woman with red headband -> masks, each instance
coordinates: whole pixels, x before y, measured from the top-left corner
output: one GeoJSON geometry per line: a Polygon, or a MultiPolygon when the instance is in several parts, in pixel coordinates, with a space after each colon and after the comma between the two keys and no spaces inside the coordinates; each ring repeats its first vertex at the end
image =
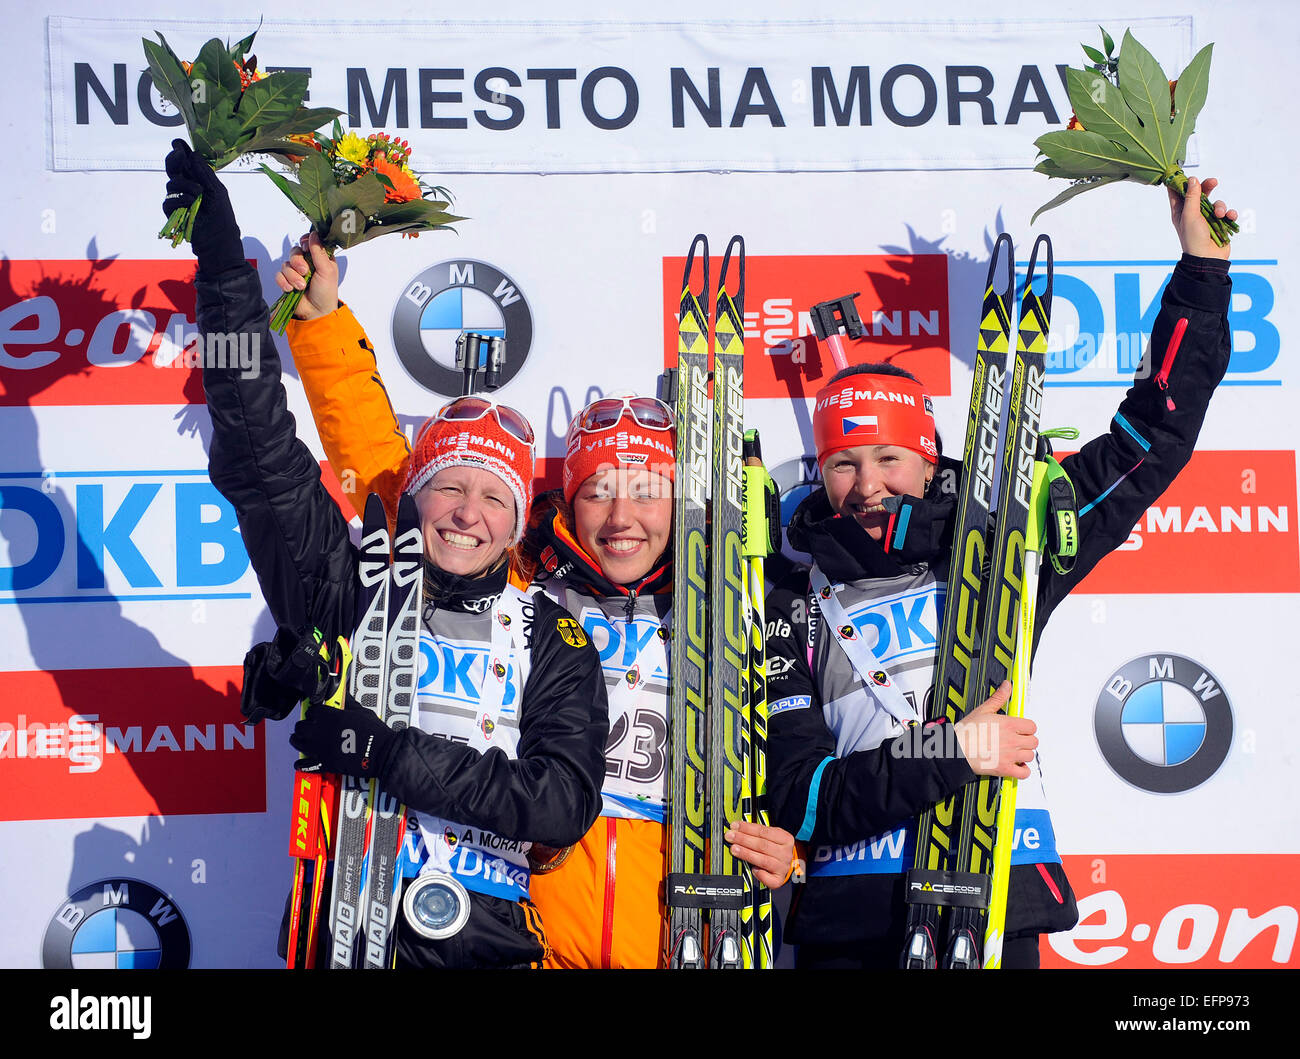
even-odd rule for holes
{"type": "MultiPolygon", "coordinates": [[[[786,938],[798,945],[799,967],[897,968],[904,944],[903,871],[911,867],[912,843],[906,832],[921,811],[947,798],[979,774],[1021,779],[1017,828],[1037,841],[1013,855],[1003,967],[1037,967],[1039,934],[1071,928],[1077,919],[1074,897],[1061,866],[1041,790],[1033,722],[996,713],[1009,697],[1010,683],[956,724],[955,741],[926,739],[927,753],[917,755],[908,727],[924,718],[932,687],[955,505],[935,485],[941,463],[930,398],[917,380],[889,365],[872,364],[840,371],[815,397],[814,438],[824,486],[799,505],[786,531],[792,546],[813,556],[814,568],[777,585],[767,599],[768,627],[790,631],[768,638],[769,778],[773,819],[813,845],[807,880],[788,924],[786,938]],[[898,497],[924,498],[899,509],[898,522],[886,500],[898,497]]],[[[1079,505],[1079,553],[1068,575],[1044,566],[1038,594],[1035,643],[1049,613],[1101,558],[1124,541],[1145,508],[1166,489],[1190,457],[1210,396],[1228,367],[1228,249],[1216,247],[1198,207],[1202,186],[1193,179],[1184,200],[1171,195],[1172,218],[1184,252],[1163,295],[1147,357],[1108,432],[1062,462],[1075,487],[1079,505]],[[1158,357],[1161,371],[1146,370],[1158,357]]],[[[1219,202],[1215,213],[1236,216],[1219,202]]]]}
{"type": "MultiPolygon", "coordinates": [[[[596,654],[569,615],[541,593],[526,593],[508,582],[511,550],[523,533],[534,470],[534,436],[528,421],[512,408],[478,397],[453,401],[425,424],[401,470],[400,489],[416,498],[426,555],[420,653],[437,661],[443,679],[432,678],[433,661],[422,672],[412,724],[401,730],[390,729],[367,710],[311,706],[290,737],[294,746],[329,772],[377,780],[381,789],[405,805],[419,833],[405,868],[406,886],[433,884],[461,910],[451,923],[431,923],[414,912],[398,917],[396,964],[414,967],[511,967],[540,965],[547,945],[529,896],[532,843],[566,847],[588,830],[599,810],[607,724],[605,688],[596,654]]],[[[205,364],[203,380],[213,426],[209,468],[213,483],[234,506],[251,562],[285,644],[310,643],[313,628],[329,643],[353,633],[358,611],[357,557],[344,517],[322,485],[317,459],[295,435],[257,274],[247,262],[225,188],[206,164],[178,140],[167,160],[167,210],[203,197],[193,232],[199,329],[206,334],[250,334],[260,352],[256,374],[205,364]]],[[[282,718],[299,695],[288,695],[247,705],[282,718]]]]}
{"type": "MultiPolygon", "coordinates": [[[[577,619],[598,650],[608,690],[610,731],[600,820],[551,872],[534,875],[532,891],[553,949],[548,966],[567,968],[653,968],[664,964],[668,678],[667,618],[671,610],[674,431],[672,411],[654,398],[632,396],[597,399],[575,417],[567,433],[562,490],[538,498],[533,507],[518,572],[521,583],[534,582],[577,619]]],[[[307,290],[286,333],[327,453],[336,470],[349,469],[361,483],[397,481],[405,456],[390,405],[380,383],[369,343],[352,314],[337,301],[337,268],[309,239],[315,273],[307,287],[305,258],[295,253],[277,278],[281,288],[307,290]]],[[[793,838],[785,830],[741,823],[727,833],[733,852],[756,867],[760,882],[777,887],[788,879],[794,855],[793,838]]]]}

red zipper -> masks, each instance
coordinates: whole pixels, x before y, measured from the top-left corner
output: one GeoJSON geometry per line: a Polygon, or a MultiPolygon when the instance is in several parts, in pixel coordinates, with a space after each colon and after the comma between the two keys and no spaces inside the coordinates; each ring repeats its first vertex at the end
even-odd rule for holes
{"type": "Polygon", "coordinates": [[[607,833],[606,838],[606,864],[602,942],[602,969],[612,969],[612,952],[614,909],[615,868],[616,854],[616,817],[605,817],[607,833]]]}
{"type": "Polygon", "coordinates": [[[1173,401],[1168,395],[1168,379],[1175,358],[1188,325],[1188,318],[1178,318],[1164,356],[1160,370],[1155,377],[1155,381],[1160,390],[1166,393],[1166,404],[1169,411],[1175,411],[1175,405],[1173,401]]]}
{"type": "Polygon", "coordinates": [[[1044,863],[1038,863],[1037,868],[1040,875],[1058,904],[1063,904],[1064,900],[1061,892],[1052,879],[1044,863]]]}

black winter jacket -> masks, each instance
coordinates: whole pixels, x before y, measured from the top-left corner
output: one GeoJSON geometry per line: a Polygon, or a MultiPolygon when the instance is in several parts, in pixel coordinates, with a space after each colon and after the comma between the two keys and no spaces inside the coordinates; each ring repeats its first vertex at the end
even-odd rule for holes
{"type": "MultiPolygon", "coordinates": [[[[356,555],[344,517],[321,483],[319,462],[297,436],[281,380],[280,361],[267,325],[268,315],[255,270],[246,264],[213,276],[200,272],[196,279],[198,324],[202,334],[249,334],[258,367],[256,377],[243,378],[239,367],[205,366],[203,380],[213,427],[209,471],[212,482],[235,508],[243,539],[271,614],[278,625],[321,630],[326,642],[353,632],[357,619],[356,555]]],[[[536,592],[528,678],[523,690],[517,758],[510,760],[498,749],[484,753],[413,727],[404,730],[380,783],[410,807],[493,831],[498,835],[560,847],[575,843],[593,823],[600,809],[607,725],[606,691],[596,652],[588,643],[574,648],[559,633],[557,623],[569,614],[536,592]]],[[[457,608],[453,599],[433,602],[457,608]]]]}
{"type": "MultiPolygon", "coordinates": [[[[1227,369],[1231,342],[1226,316],[1231,292],[1226,261],[1183,256],[1165,290],[1147,354],[1108,431],[1062,462],[1075,485],[1080,515],[1080,553],[1071,572],[1063,576],[1044,563],[1038,594],[1035,641],[1051,611],[1105,555],[1122,543],[1148,506],[1162,494],[1189,460],[1211,395],[1227,369]],[[1174,327],[1181,318],[1188,323],[1172,363],[1167,363],[1174,327]]],[[[897,752],[906,735],[843,757],[836,756],[836,738],[823,713],[819,677],[808,666],[808,571],[796,569],[768,595],[768,703],[811,698],[811,707],[776,711],[769,724],[769,781],[773,822],[818,846],[858,842],[904,824],[975,777],[964,759],[924,757],[897,752]]],[[[835,516],[822,489],[802,502],[787,529],[792,546],[810,553],[832,583],[854,583],[933,570],[938,581],[946,581],[952,533],[951,503],[930,505],[931,524],[909,529],[907,550],[887,553],[854,520],[835,516]]],[[[786,927],[791,942],[827,945],[901,939],[905,919],[901,874],[811,876],[786,927]]],[[[1008,911],[1008,937],[1067,929],[1078,919],[1072,892],[1059,864],[1013,866],[1008,911]]]]}

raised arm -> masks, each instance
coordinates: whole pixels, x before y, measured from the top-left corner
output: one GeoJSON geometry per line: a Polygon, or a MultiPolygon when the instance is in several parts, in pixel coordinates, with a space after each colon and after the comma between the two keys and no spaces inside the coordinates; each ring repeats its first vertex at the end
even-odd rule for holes
{"type": "Polygon", "coordinates": [[[369,492],[378,492],[393,523],[410,449],[407,438],[399,426],[377,365],[373,347],[349,308],[338,301],[338,268],[314,233],[304,239],[275,277],[282,290],[298,289],[305,292],[285,333],[327,457],[358,515],[369,492]],[[311,268],[307,263],[306,252],[311,254],[311,268]]]}
{"type": "Polygon", "coordinates": [[[191,242],[199,264],[196,279],[198,325],[204,353],[203,382],[213,429],[208,469],[213,484],[235,508],[244,543],[275,623],[300,629],[316,626],[328,637],[352,630],[354,563],[345,522],[320,481],[319,464],[297,435],[281,381],[280,362],[267,325],[268,315],[255,270],[244,258],[238,227],[226,191],[212,170],[181,141],[176,141],[166,163],[169,176],[166,210],[203,196],[191,242]],[[250,350],[252,369],[244,368],[230,349],[250,350]]]}
{"type": "MultiPolygon", "coordinates": [[[[1226,371],[1231,351],[1231,337],[1227,319],[1231,288],[1228,271],[1229,246],[1216,246],[1198,206],[1201,191],[1212,192],[1218,183],[1211,177],[1202,184],[1190,179],[1185,201],[1170,191],[1172,223],[1184,251],[1165,290],[1146,353],[1107,433],[1086,444],[1080,452],[1061,461],[1075,485],[1080,517],[1080,552],[1071,574],[1059,575],[1045,566],[1037,618],[1039,631],[1052,609],[1100,560],[1124,541],[1145,510],[1168,488],[1190,459],[1212,395],[1226,371]]],[[[1235,218],[1237,212],[1216,201],[1215,213],[1235,218]]]]}

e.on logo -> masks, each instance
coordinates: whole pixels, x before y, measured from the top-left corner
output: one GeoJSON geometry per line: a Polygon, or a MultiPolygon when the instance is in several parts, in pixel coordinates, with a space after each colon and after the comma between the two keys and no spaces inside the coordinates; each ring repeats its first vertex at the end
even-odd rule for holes
{"type": "Polygon", "coordinates": [[[1271,968],[1300,966],[1296,948],[1300,883],[1300,855],[1271,854],[1265,855],[1123,855],[1102,857],[1074,856],[1062,858],[1078,897],[1079,924],[1069,932],[1049,935],[1041,954],[1044,967],[1121,967],[1271,968]]]}
{"type": "MultiPolygon", "coordinates": [[[[813,305],[859,291],[856,303],[869,351],[851,356],[850,361],[886,361],[913,372],[933,396],[951,394],[947,254],[904,255],[794,255],[748,256],[745,267],[745,394],[747,398],[813,397],[836,370],[828,351],[819,347],[809,313],[813,305]]],[[[665,367],[675,365],[677,354],[677,316],[684,257],[667,257],[663,261],[665,367]]],[[[710,260],[710,282],[714,282],[721,264],[720,256],[710,260]]],[[[710,319],[714,314],[713,291],[707,294],[710,319]]]]}
{"type": "MultiPolygon", "coordinates": [[[[1075,591],[1083,593],[1259,593],[1300,592],[1300,559],[1296,523],[1296,471],[1294,450],[1276,451],[1196,451],[1170,488],[1143,514],[1123,545],[1103,559],[1075,591]]],[[[1090,504],[1104,505],[1107,501],[1078,496],[1083,533],[1087,532],[1086,513],[1090,504]]]]}
{"type": "Polygon", "coordinates": [[[200,374],[184,354],[195,338],[194,262],[183,260],[8,260],[0,264],[0,406],[203,403],[200,374]]]}

